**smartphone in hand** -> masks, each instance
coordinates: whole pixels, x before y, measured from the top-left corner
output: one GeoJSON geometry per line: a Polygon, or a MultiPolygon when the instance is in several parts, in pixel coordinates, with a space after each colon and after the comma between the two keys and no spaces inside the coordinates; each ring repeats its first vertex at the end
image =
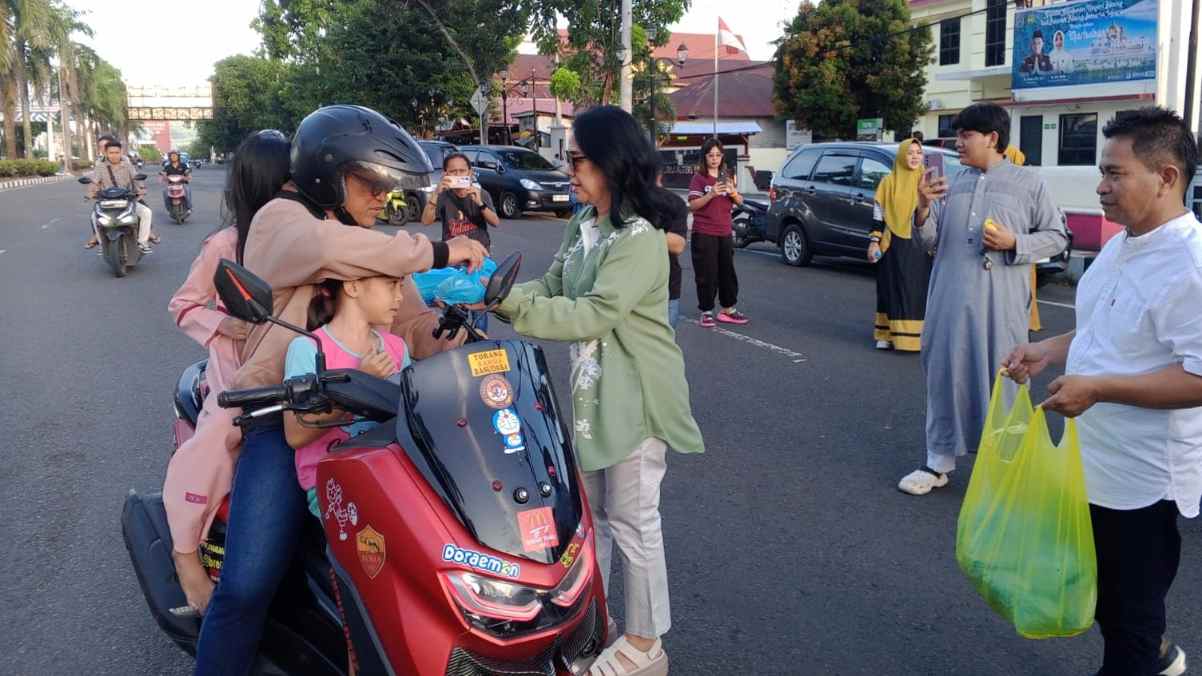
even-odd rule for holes
{"type": "Polygon", "coordinates": [[[944,159],[942,154],[938,153],[933,153],[926,156],[926,162],[928,178],[928,182],[933,182],[943,177],[944,173],[944,159]]]}
{"type": "Polygon", "coordinates": [[[467,189],[471,187],[472,179],[470,176],[453,176],[451,179],[451,188],[456,189],[467,189]]]}

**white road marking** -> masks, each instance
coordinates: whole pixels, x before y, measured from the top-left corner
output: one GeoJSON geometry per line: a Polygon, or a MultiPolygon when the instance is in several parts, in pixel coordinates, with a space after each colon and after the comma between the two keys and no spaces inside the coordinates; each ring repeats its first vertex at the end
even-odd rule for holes
{"type": "MultiPolygon", "coordinates": [[[[738,333],[719,327],[709,328],[704,330],[714,332],[786,357],[796,364],[806,362],[807,358],[805,355],[783,347],[742,334],[738,333]]],[[[689,324],[697,328],[701,328],[694,322],[690,321],[689,324]]]]}
{"type": "Polygon", "coordinates": [[[6,252],[6,250],[0,249],[0,254],[2,254],[6,252]]]}
{"type": "Polygon", "coordinates": [[[55,224],[62,220],[61,217],[57,217],[42,225],[41,224],[41,229],[45,230],[49,228],[50,226],[55,224]]]}
{"type": "MultiPolygon", "coordinates": [[[[740,252],[755,255],[775,258],[779,258],[779,253],[761,250],[741,249],[740,252]]],[[[1075,305],[1040,299],[1037,302],[1051,306],[1069,309],[1075,309],[1075,305]]]]}
{"type": "Polygon", "coordinates": [[[1071,304],[1062,303],[1053,301],[1042,300],[1038,300],[1037,303],[1058,307],[1075,310],[1075,306],[1071,304]]]}

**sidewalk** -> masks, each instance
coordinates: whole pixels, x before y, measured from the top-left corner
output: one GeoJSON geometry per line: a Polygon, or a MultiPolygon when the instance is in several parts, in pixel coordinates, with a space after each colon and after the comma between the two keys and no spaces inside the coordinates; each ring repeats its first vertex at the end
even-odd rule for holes
{"type": "Polygon", "coordinates": [[[74,175],[59,175],[48,177],[28,177],[12,179],[0,179],[0,192],[6,191],[29,186],[50,183],[55,183],[70,179],[75,179],[74,175]]]}

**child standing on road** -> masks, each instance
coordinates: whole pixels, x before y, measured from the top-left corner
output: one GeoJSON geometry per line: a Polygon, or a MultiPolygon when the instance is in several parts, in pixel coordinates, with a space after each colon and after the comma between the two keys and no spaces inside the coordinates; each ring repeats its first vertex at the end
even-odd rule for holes
{"type": "MultiPolygon", "coordinates": [[[[399,372],[411,363],[404,339],[373,327],[392,325],[402,298],[400,278],[370,277],[350,281],[325,280],[310,304],[308,326],[319,338],[329,369],[350,368],[399,383],[399,372]]],[[[288,444],[296,450],[295,461],[299,485],[306,491],[311,512],[320,519],[316,487],[316,466],[331,445],[371,428],[375,423],[352,420],[346,412],[335,410],[330,413],[303,417],[290,411],[284,415],[284,429],[288,444]],[[335,428],[316,428],[305,425],[346,420],[346,425],[335,428]]],[[[288,347],[285,362],[285,379],[316,373],[317,346],[312,339],[302,336],[294,339],[288,347]]]]}
{"type": "Polygon", "coordinates": [[[209,349],[206,378],[209,389],[193,436],[177,448],[168,465],[162,494],[171,533],[176,572],[189,605],[203,615],[215,587],[197,556],[197,548],[206,537],[214,515],[230,489],[235,462],[241,442],[241,432],[232,423],[239,410],[218,407],[217,400],[240,365],[239,350],[251,326],[226,314],[219,302],[212,280],[220,259],[241,260],[252,218],[261,206],[273,198],[286,181],[289,170],[289,140],[276,130],[263,130],[247,138],[238,149],[226,186],[225,205],[235,224],[212,234],[205,240],[185,282],[171,298],[168,309],[177,325],[190,337],[209,349]]]}

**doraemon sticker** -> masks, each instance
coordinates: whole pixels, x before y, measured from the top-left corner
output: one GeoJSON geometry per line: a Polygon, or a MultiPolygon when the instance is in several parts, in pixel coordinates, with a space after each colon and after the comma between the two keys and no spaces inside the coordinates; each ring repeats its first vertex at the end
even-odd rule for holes
{"type": "Polygon", "coordinates": [[[453,544],[445,544],[442,553],[443,560],[497,575],[516,579],[520,574],[520,565],[506,561],[500,558],[461,548],[453,544]]]}
{"type": "Polygon", "coordinates": [[[480,386],[480,395],[483,402],[492,409],[505,409],[511,406],[513,402],[513,388],[510,382],[502,375],[495,374],[484,377],[480,386]]]}
{"type": "Polygon", "coordinates": [[[493,416],[493,426],[497,433],[501,435],[504,442],[505,454],[511,454],[525,450],[524,441],[521,431],[521,424],[520,419],[511,407],[497,411],[493,416]]]}

